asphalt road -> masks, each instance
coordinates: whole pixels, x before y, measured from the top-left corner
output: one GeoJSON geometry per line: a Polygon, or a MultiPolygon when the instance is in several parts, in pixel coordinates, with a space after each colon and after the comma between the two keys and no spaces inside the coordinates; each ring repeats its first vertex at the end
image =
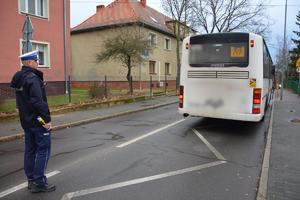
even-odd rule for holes
{"type": "MultiPolygon", "coordinates": [[[[187,118],[183,120],[182,116],[177,113],[177,104],[172,105],[76,127],[57,131],[52,136],[52,154],[47,171],[52,174],[48,181],[55,184],[58,188],[55,192],[43,194],[31,194],[25,187],[3,197],[3,199],[17,200],[46,199],[75,199],[90,200],[94,199],[117,200],[131,200],[135,199],[152,200],[191,200],[198,199],[215,200],[231,199],[229,200],[255,199],[256,195],[264,150],[266,132],[269,121],[269,111],[262,123],[255,123],[203,118],[187,118]]],[[[0,193],[20,185],[26,181],[23,170],[23,139],[0,144],[0,193]]]]}

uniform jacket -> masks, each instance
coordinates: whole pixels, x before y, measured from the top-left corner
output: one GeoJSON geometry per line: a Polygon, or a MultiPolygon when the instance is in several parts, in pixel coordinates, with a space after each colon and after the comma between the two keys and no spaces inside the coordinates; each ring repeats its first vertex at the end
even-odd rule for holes
{"type": "Polygon", "coordinates": [[[16,73],[13,77],[11,83],[11,87],[16,88],[16,100],[17,108],[19,109],[19,113],[21,124],[24,129],[29,128],[38,127],[36,126],[41,126],[37,120],[38,116],[42,117],[46,123],[50,122],[51,120],[46,94],[44,86],[43,77],[43,73],[40,71],[31,67],[23,66],[21,70],[16,73]]]}

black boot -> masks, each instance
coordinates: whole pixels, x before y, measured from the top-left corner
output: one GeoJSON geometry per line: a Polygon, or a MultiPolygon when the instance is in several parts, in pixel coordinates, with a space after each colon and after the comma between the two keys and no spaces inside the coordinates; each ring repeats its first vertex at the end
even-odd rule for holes
{"type": "Polygon", "coordinates": [[[46,183],[47,184],[42,185],[38,185],[34,183],[32,186],[30,191],[33,193],[46,192],[50,192],[55,191],[56,187],[55,185],[46,183]]]}
{"type": "Polygon", "coordinates": [[[34,184],[32,180],[28,180],[28,187],[27,185],[28,190],[32,190],[31,189],[33,185],[34,184]]]}

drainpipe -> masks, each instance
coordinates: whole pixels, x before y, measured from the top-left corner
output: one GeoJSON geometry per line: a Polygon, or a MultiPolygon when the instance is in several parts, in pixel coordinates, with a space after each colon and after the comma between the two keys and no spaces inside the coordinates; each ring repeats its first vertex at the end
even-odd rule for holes
{"type": "Polygon", "coordinates": [[[67,32],[66,34],[67,29],[66,24],[67,26],[67,16],[65,15],[67,15],[66,11],[67,13],[67,8],[66,1],[68,0],[63,0],[63,24],[64,40],[64,67],[65,83],[65,94],[68,94],[68,82],[67,65],[67,40],[66,42],[67,38],[67,32]]]}
{"type": "Polygon", "coordinates": [[[160,78],[161,72],[160,74],[160,69],[161,65],[160,67],[161,62],[159,60],[158,63],[158,81],[160,85],[160,78]]]}
{"type": "MultiPolygon", "coordinates": [[[[142,63],[143,62],[139,63],[139,89],[141,92],[142,87],[141,80],[141,73],[142,63]]],[[[139,38],[141,38],[141,29],[140,25],[138,25],[139,31],[139,38]]]]}

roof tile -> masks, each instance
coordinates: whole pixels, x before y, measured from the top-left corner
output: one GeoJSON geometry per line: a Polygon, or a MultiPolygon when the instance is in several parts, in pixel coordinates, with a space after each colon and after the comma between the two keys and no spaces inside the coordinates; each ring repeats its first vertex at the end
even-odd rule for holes
{"type": "Polygon", "coordinates": [[[97,12],[79,25],[72,28],[72,31],[76,31],[105,26],[125,23],[134,22],[140,22],[145,23],[150,26],[157,28],[170,33],[174,32],[167,26],[165,22],[172,19],[148,6],[144,6],[141,1],[133,0],[116,0],[104,8],[104,6],[97,6],[97,12]]]}

